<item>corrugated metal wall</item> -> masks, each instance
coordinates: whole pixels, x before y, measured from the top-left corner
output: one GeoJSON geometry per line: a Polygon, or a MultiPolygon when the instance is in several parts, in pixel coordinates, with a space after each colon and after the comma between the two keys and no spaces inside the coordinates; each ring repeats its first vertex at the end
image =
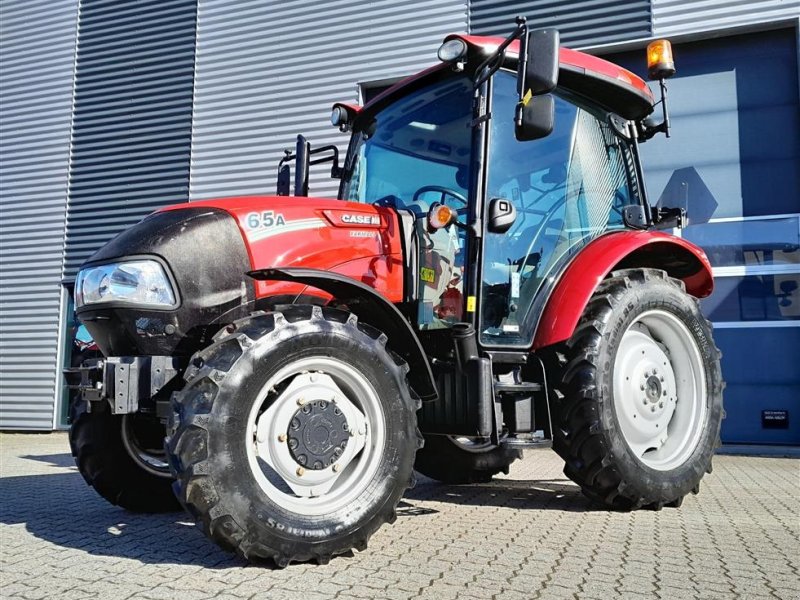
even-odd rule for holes
{"type": "Polygon", "coordinates": [[[0,12],[0,168],[0,292],[0,428],[25,429],[51,429],[56,376],[61,270],[63,252],[77,8],[77,0],[4,0],[0,12]]]}
{"type": "Polygon", "coordinates": [[[782,19],[800,17],[800,0],[652,0],[653,34],[657,36],[687,33],[774,21],[782,19]]]}
{"type": "MultiPolygon", "coordinates": [[[[386,0],[361,3],[344,0],[321,2],[315,0],[234,2],[227,0],[199,0],[198,37],[190,198],[197,199],[225,195],[275,192],[276,167],[284,148],[293,148],[296,135],[301,132],[315,145],[337,143],[343,148],[348,138],[329,125],[330,106],[334,101],[357,101],[357,82],[404,76],[436,61],[436,50],[445,34],[468,29],[466,0],[411,0],[402,3],[386,0]]],[[[335,196],[338,183],[324,176],[324,165],[312,170],[311,194],[335,196]]]]}
{"type": "Polygon", "coordinates": [[[651,34],[650,0],[530,0],[510,3],[506,0],[471,0],[470,5],[470,29],[472,33],[484,35],[506,35],[513,29],[515,15],[526,15],[532,28],[552,26],[560,30],[562,43],[571,47],[590,46],[647,37],[651,34]]]}
{"type": "Polygon", "coordinates": [[[166,3],[159,0],[81,0],[67,231],[67,240],[64,276],[73,277],[80,264],[105,242],[159,206],[188,200],[189,169],[196,18],[196,0],[172,0],[166,3]]]}

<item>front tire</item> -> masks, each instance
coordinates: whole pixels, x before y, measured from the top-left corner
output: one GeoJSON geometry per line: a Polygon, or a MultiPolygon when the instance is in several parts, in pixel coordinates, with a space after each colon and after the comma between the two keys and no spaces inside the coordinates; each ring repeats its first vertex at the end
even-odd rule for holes
{"type": "Polygon", "coordinates": [[[523,456],[521,450],[489,444],[476,443],[469,439],[443,435],[424,435],[425,446],[417,452],[415,468],[421,474],[447,484],[489,483],[494,475],[501,473],[508,474],[511,463],[523,456]]]}
{"type": "Polygon", "coordinates": [[[421,440],[416,425],[418,402],[412,399],[405,377],[408,367],[386,348],[386,336],[371,327],[358,323],[355,316],[341,310],[297,305],[279,313],[261,314],[236,322],[209,347],[197,353],[185,375],[187,386],[173,398],[174,413],[167,448],[177,478],[175,493],[211,539],[247,559],[272,559],[278,566],[314,559],[322,563],[353,548],[363,551],[369,538],[383,523],[395,521],[397,505],[405,490],[413,484],[413,459],[421,440]]]}
{"type": "Polygon", "coordinates": [[[173,479],[162,451],[165,428],[156,420],[143,415],[135,414],[121,416],[112,414],[107,406],[100,405],[92,412],[87,412],[87,403],[81,399],[74,401],[71,410],[71,426],[69,434],[70,447],[79,471],[87,483],[109,502],[135,512],[156,513],[178,511],[182,508],[172,492],[173,479]]]}
{"type": "Polygon", "coordinates": [[[614,508],[629,510],[641,507],[679,506],[687,493],[699,491],[700,480],[711,468],[713,454],[719,445],[719,431],[723,416],[720,353],[713,341],[710,323],[702,316],[697,301],[685,293],[682,282],[669,278],[665,272],[652,269],[633,269],[615,272],[598,286],[570,340],[551,354],[560,371],[554,397],[555,418],[554,449],[565,461],[565,475],[580,485],[586,496],[614,508]]]}

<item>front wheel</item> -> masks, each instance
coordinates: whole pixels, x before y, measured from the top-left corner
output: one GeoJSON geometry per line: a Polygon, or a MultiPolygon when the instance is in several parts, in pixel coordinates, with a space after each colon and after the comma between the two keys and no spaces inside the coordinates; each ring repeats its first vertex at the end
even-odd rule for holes
{"type": "Polygon", "coordinates": [[[648,269],[618,271],[599,285],[571,339],[552,353],[559,372],[554,398],[556,422],[553,447],[565,460],[565,474],[580,485],[585,495],[615,508],[678,506],[689,491],[697,492],[703,475],[711,470],[712,456],[719,444],[719,431],[723,416],[720,354],[713,341],[710,324],[702,315],[696,300],[687,295],[681,282],[668,277],[664,271],[648,269]]]}
{"type": "Polygon", "coordinates": [[[343,311],[299,305],[278,313],[261,314],[235,323],[230,333],[195,355],[185,375],[188,385],[174,398],[172,432],[166,444],[177,479],[176,494],[214,541],[248,559],[273,559],[278,566],[313,559],[325,563],[334,555],[366,547],[367,540],[383,523],[394,521],[396,507],[404,491],[413,484],[413,459],[421,440],[416,427],[417,402],[412,399],[405,378],[407,366],[386,348],[386,336],[343,311]]]}

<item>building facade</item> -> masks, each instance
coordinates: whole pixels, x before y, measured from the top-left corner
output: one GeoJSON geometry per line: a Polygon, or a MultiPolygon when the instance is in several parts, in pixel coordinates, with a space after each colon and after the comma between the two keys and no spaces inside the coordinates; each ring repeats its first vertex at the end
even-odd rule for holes
{"type": "MultiPolygon", "coordinates": [[[[0,0],[0,230],[0,428],[46,430],[66,426],[66,393],[59,370],[69,364],[74,324],[70,289],[79,264],[106,241],[159,206],[221,196],[273,193],[279,159],[300,132],[316,145],[335,143],[343,149],[347,139],[327,123],[333,101],[362,102],[395,80],[436,62],[436,49],[447,32],[506,35],[516,14],[525,14],[535,26],[557,26],[565,45],[597,54],[644,74],[644,48],[652,38],[671,38],[679,72],[669,83],[673,136],[655,138],[642,146],[650,202],[687,208],[691,223],[681,234],[705,248],[713,264],[717,290],[702,303],[724,355],[726,419],[722,439],[730,443],[800,444],[800,106],[799,63],[800,0],[726,0],[712,3],[687,0],[426,0],[354,2],[191,0],[0,0]]],[[[336,197],[336,185],[319,173],[311,179],[311,194],[336,197]]]]}

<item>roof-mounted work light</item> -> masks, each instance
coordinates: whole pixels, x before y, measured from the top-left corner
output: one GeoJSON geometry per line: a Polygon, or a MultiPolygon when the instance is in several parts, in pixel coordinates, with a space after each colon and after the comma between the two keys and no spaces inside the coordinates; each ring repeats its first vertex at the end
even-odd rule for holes
{"type": "Polygon", "coordinates": [[[443,62],[452,64],[454,69],[458,71],[463,70],[467,57],[468,51],[468,47],[465,41],[461,39],[451,39],[443,43],[439,48],[437,54],[438,58],[443,62]]]}
{"type": "Polygon", "coordinates": [[[345,132],[350,129],[358,111],[358,107],[341,103],[335,103],[332,108],[331,117],[331,124],[340,129],[340,131],[345,132]]]}

